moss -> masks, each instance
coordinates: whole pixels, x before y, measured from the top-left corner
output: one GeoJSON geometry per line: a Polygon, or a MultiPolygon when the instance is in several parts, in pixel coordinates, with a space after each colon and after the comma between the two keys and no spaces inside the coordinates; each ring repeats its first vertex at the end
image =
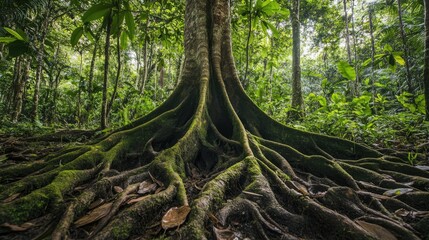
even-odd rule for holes
{"type": "Polygon", "coordinates": [[[29,219],[42,215],[48,206],[49,202],[49,196],[41,191],[35,191],[30,194],[10,203],[0,205],[0,223],[22,224],[29,219]]]}
{"type": "Polygon", "coordinates": [[[120,224],[119,224],[112,226],[111,231],[111,239],[126,239],[130,236],[133,226],[133,224],[125,221],[120,224]]]}

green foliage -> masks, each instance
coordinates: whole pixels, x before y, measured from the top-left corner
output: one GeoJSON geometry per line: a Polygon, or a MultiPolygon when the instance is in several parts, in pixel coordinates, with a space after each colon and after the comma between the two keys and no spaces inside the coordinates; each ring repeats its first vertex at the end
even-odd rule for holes
{"type": "Polygon", "coordinates": [[[111,11],[114,6],[115,5],[105,3],[101,3],[92,6],[83,14],[82,19],[83,22],[90,22],[101,18],[106,16],[111,11]]]}
{"type": "Polygon", "coordinates": [[[338,70],[342,76],[348,80],[354,80],[356,77],[356,73],[354,69],[348,62],[344,61],[339,61],[337,65],[338,70]]]}

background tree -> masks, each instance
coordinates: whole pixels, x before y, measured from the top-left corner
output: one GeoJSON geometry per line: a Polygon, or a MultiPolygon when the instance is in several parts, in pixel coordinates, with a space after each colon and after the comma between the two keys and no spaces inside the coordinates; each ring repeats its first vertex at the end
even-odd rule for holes
{"type": "MultiPolygon", "coordinates": [[[[2,233],[8,237],[30,237],[51,234],[53,239],[74,238],[123,239],[142,236],[147,238],[202,239],[239,236],[245,238],[279,239],[320,238],[376,239],[381,237],[391,239],[420,239],[428,236],[427,223],[429,175],[424,166],[416,167],[406,163],[407,153],[383,149],[378,151],[348,140],[297,130],[278,123],[260,110],[246,94],[240,83],[232,54],[232,41],[230,25],[230,0],[187,0],[186,5],[184,46],[185,60],[180,83],[172,94],[163,104],[147,115],[88,144],[73,146],[37,161],[0,168],[0,220],[2,233]],[[415,218],[406,217],[414,212],[415,218]]],[[[331,100],[341,103],[344,97],[334,92],[331,100]]],[[[417,153],[415,159],[423,157],[417,153]]]]}

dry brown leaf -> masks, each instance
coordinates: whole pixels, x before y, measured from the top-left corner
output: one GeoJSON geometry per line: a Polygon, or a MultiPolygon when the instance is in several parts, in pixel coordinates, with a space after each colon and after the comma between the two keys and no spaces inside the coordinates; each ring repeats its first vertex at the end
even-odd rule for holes
{"type": "Polygon", "coordinates": [[[216,238],[216,240],[232,240],[236,237],[234,232],[228,229],[219,229],[215,227],[213,227],[213,230],[215,234],[216,238]]]}
{"type": "Polygon", "coordinates": [[[144,196],[137,198],[131,199],[126,203],[128,204],[132,204],[140,201],[148,197],[148,195],[144,196]]]}
{"type": "Polygon", "coordinates": [[[183,206],[179,207],[175,207],[171,208],[167,211],[163,217],[161,222],[162,228],[166,230],[172,228],[177,227],[184,223],[186,219],[187,215],[188,215],[191,209],[189,206],[183,206]]]}
{"type": "Polygon", "coordinates": [[[397,196],[408,193],[413,191],[413,189],[411,188],[399,188],[395,189],[389,190],[383,193],[383,195],[391,197],[393,196],[397,196]]]}
{"type": "Polygon", "coordinates": [[[10,229],[11,231],[18,232],[22,232],[27,230],[34,226],[36,226],[32,223],[28,223],[30,222],[26,223],[25,223],[19,226],[17,225],[6,223],[5,223],[1,225],[0,226],[6,227],[10,229]]]}
{"type": "Polygon", "coordinates": [[[124,191],[123,188],[122,188],[119,186],[114,186],[114,190],[116,193],[120,193],[124,191]]]}
{"type": "Polygon", "coordinates": [[[149,175],[154,183],[158,184],[161,188],[162,187],[165,185],[163,183],[152,176],[150,172],[149,171],[149,175]]]}
{"type": "Polygon", "coordinates": [[[92,203],[91,204],[89,207],[89,209],[93,209],[97,207],[103,203],[104,203],[105,200],[101,198],[98,199],[92,203]]]}
{"type": "Polygon", "coordinates": [[[143,195],[148,193],[152,193],[156,191],[157,187],[157,184],[150,181],[142,181],[144,182],[140,183],[138,192],[136,193],[143,195]]]}
{"type": "Polygon", "coordinates": [[[397,238],[389,231],[383,227],[379,225],[359,220],[355,220],[357,221],[355,222],[372,235],[378,239],[389,240],[397,240],[397,238]]]}
{"type": "Polygon", "coordinates": [[[77,220],[74,224],[75,224],[77,228],[81,227],[88,224],[92,223],[102,218],[107,215],[110,211],[112,207],[113,204],[111,203],[106,203],[96,208],[90,212],[86,215],[77,220]]]}
{"type": "Polygon", "coordinates": [[[17,194],[14,194],[3,200],[3,203],[7,203],[11,202],[20,196],[20,193],[15,193],[17,194]]]}

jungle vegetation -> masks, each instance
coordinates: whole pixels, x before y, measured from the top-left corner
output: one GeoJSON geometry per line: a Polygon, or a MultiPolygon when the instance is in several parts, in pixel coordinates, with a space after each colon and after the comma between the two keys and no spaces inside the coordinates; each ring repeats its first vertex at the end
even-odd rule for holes
{"type": "Polygon", "coordinates": [[[0,184],[0,239],[361,239],[425,239],[429,237],[429,162],[427,152],[429,145],[429,60],[429,1],[391,0],[317,0],[160,0],[156,1],[130,0],[57,1],[51,0],[0,0],[0,7],[0,184]]]}

